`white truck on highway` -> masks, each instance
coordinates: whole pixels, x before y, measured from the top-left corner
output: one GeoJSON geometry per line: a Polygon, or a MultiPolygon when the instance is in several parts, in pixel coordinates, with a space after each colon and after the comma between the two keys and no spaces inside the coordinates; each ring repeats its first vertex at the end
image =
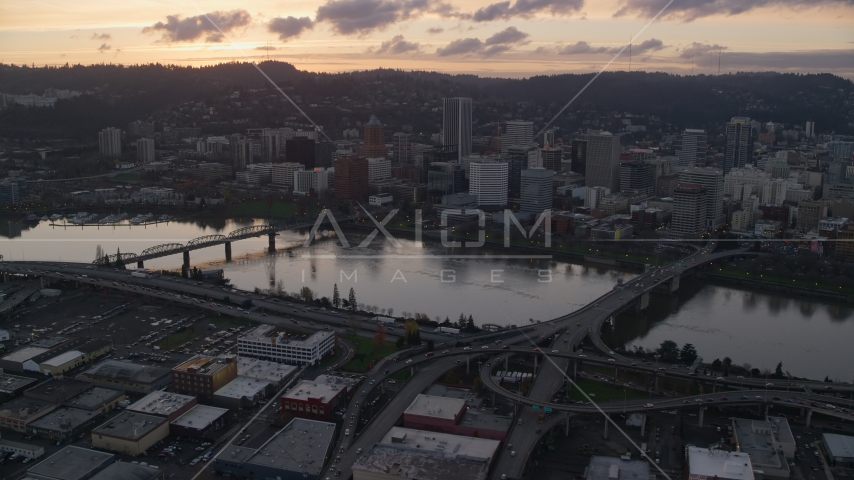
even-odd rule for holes
{"type": "Polygon", "coordinates": [[[460,330],[456,328],[446,327],[438,327],[435,332],[454,335],[458,335],[460,334],[460,330]]]}
{"type": "Polygon", "coordinates": [[[147,273],[143,272],[135,272],[137,271],[131,273],[132,278],[133,277],[142,278],[148,278],[149,276],[147,273]]]}

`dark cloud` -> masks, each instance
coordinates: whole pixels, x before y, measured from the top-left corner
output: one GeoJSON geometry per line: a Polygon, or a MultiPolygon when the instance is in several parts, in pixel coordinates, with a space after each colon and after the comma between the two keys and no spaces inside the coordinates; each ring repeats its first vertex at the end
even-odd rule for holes
{"type": "Polygon", "coordinates": [[[111,50],[111,46],[105,43],[103,43],[98,49],[99,53],[103,53],[107,51],[111,50]]]}
{"type": "Polygon", "coordinates": [[[489,57],[503,53],[512,49],[513,48],[509,45],[495,44],[497,45],[492,45],[484,49],[482,53],[483,57],[489,57]]]}
{"type": "Polygon", "coordinates": [[[436,27],[432,27],[427,30],[428,35],[429,34],[438,34],[444,32],[444,28],[436,27]]]}
{"type": "Polygon", "coordinates": [[[268,31],[278,34],[280,40],[285,41],[291,38],[298,36],[307,30],[313,29],[314,25],[312,21],[309,17],[302,17],[298,18],[291,16],[286,17],[278,17],[271,20],[267,26],[268,31]]]}
{"type": "Polygon", "coordinates": [[[378,48],[374,49],[369,49],[369,51],[378,54],[389,54],[393,55],[418,52],[420,47],[419,43],[405,41],[403,35],[396,35],[391,40],[382,42],[378,48]]]}
{"type": "Polygon", "coordinates": [[[514,4],[509,1],[498,2],[479,9],[470,18],[476,22],[481,22],[499,20],[505,20],[517,17],[528,18],[539,12],[545,12],[559,16],[572,14],[580,10],[584,3],[584,0],[516,0],[514,4]]]}
{"type": "MultiPolygon", "coordinates": [[[[662,17],[689,22],[702,17],[717,15],[732,16],[763,7],[786,8],[797,10],[817,6],[854,6],[854,1],[850,0],[678,0],[671,4],[662,17]]],[[[623,5],[614,16],[620,16],[633,14],[642,17],[650,18],[656,15],[666,4],[668,0],[623,0],[623,5]]]]}
{"type": "Polygon", "coordinates": [[[467,38],[465,39],[461,39],[455,40],[448,44],[446,47],[437,49],[436,54],[441,57],[448,56],[480,52],[483,48],[483,42],[477,38],[467,38]]]}
{"type": "Polygon", "coordinates": [[[456,17],[460,16],[451,5],[439,1],[425,0],[328,0],[325,4],[319,7],[316,14],[315,22],[329,22],[336,33],[347,35],[357,34],[362,35],[388,26],[399,22],[416,18],[426,13],[433,13],[445,17],[456,17]]]}
{"type": "Polygon", "coordinates": [[[111,40],[112,38],[111,34],[107,33],[98,34],[94,32],[91,38],[93,40],[98,40],[102,41],[111,40]]]}
{"type": "Polygon", "coordinates": [[[529,37],[529,34],[524,32],[519,31],[516,27],[511,26],[506,28],[506,29],[496,33],[485,40],[484,44],[488,46],[490,45],[511,44],[520,42],[529,37]]]}
{"type": "Polygon", "coordinates": [[[278,50],[278,47],[269,45],[264,45],[266,46],[258,46],[253,49],[257,50],[266,51],[278,50]]]}
{"type": "MultiPolygon", "coordinates": [[[[615,55],[622,50],[628,55],[628,47],[624,50],[624,45],[613,47],[593,47],[587,42],[583,41],[579,41],[574,44],[559,46],[555,48],[543,47],[538,48],[534,53],[551,53],[555,52],[562,55],[595,54],[608,54],[615,55]]],[[[653,38],[640,43],[632,45],[632,54],[641,54],[666,48],[661,40],[653,38]]]]}
{"type": "Polygon", "coordinates": [[[691,45],[683,49],[680,54],[680,57],[685,58],[690,58],[694,56],[698,57],[710,54],[712,52],[716,53],[721,50],[725,50],[728,48],[715,44],[713,45],[694,42],[691,45]]]}
{"type": "Polygon", "coordinates": [[[251,15],[245,10],[238,9],[226,12],[217,11],[202,15],[183,18],[178,15],[167,16],[167,22],[158,22],[152,26],[143,28],[142,33],[162,33],[161,41],[168,43],[186,41],[194,41],[203,37],[206,42],[217,43],[223,41],[223,36],[216,27],[227,33],[235,29],[246,26],[251,22],[251,15]]]}

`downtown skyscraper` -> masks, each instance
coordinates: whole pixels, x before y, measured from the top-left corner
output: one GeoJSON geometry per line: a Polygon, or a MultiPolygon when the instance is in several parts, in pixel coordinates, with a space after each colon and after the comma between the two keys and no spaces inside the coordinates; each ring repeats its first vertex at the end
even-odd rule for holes
{"type": "Polygon", "coordinates": [[[746,117],[734,117],[727,123],[726,130],[726,144],[723,171],[725,176],[733,168],[741,168],[752,161],[752,150],[753,146],[752,131],[750,118],[746,117]]]}
{"type": "Polygon", "coordinates": [[[457,162],[461,161],[463,157],[470,156],[472,151],[472,98],[467,98],[458,97],[456,98],[443,98],[443,118],[442,145],[446,147],[453,146],[457,149],[457,162]]]}
{"type": "Polygon", "coordinates": [[[619,171],[620,137],[607,132],[587,132],[587,152],[585,178],[585,186],[590,187],[607,187],[612,193],[619,190],[619,171]]]}

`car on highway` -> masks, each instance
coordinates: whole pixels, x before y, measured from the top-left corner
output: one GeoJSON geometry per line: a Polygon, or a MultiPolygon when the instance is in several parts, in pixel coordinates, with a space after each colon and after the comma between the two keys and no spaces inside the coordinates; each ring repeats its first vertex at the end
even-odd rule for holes
{"type": "Polygon", "coordinates": [[[413,360],[411,359],[409,359],[404,363],[409,364],[413,362],[413,360]]]}
{"type": "Polygon", "coordinates": [[[550,352],[556,354],[560,352],[557,350],[553,350],[550,352]]]}
{"type": "Polygon", "coordinates": [[[654,406],[655,405],[651,403],[647,403],[642,406],[645,408],[653,408],[654,406]]]}

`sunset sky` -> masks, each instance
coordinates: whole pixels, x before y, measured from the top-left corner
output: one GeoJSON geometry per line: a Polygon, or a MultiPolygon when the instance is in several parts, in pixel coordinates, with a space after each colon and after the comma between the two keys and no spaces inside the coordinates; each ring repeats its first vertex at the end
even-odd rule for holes
{"type": "MultiPolygon", "coordinates": [[[[8,64],[121,63],[126,64],[155,62],[199,65],[225,61],[270,58],[289,62],[304,70],[338,72],[382,67],[519,77],[528,75],[599,70],[630,38],[643,30],[632,43],[631,68],[688,74],[717,73],[719,50],[721,54],[721,72],[752,71],[830,72],[854,79],[854,0],[674,0],[658,19],[642,30],[669,0],[319,0],[264,0],[247,3],[221,0],[126,1],[80,0],[73,2],[53,0],[19,0],[0,2],[0,62],[8,64]],[[214,28],[208,17],[223,31],[214,28]]],[[[628,69],[628,49],[609,69],[628,69]]]]}

